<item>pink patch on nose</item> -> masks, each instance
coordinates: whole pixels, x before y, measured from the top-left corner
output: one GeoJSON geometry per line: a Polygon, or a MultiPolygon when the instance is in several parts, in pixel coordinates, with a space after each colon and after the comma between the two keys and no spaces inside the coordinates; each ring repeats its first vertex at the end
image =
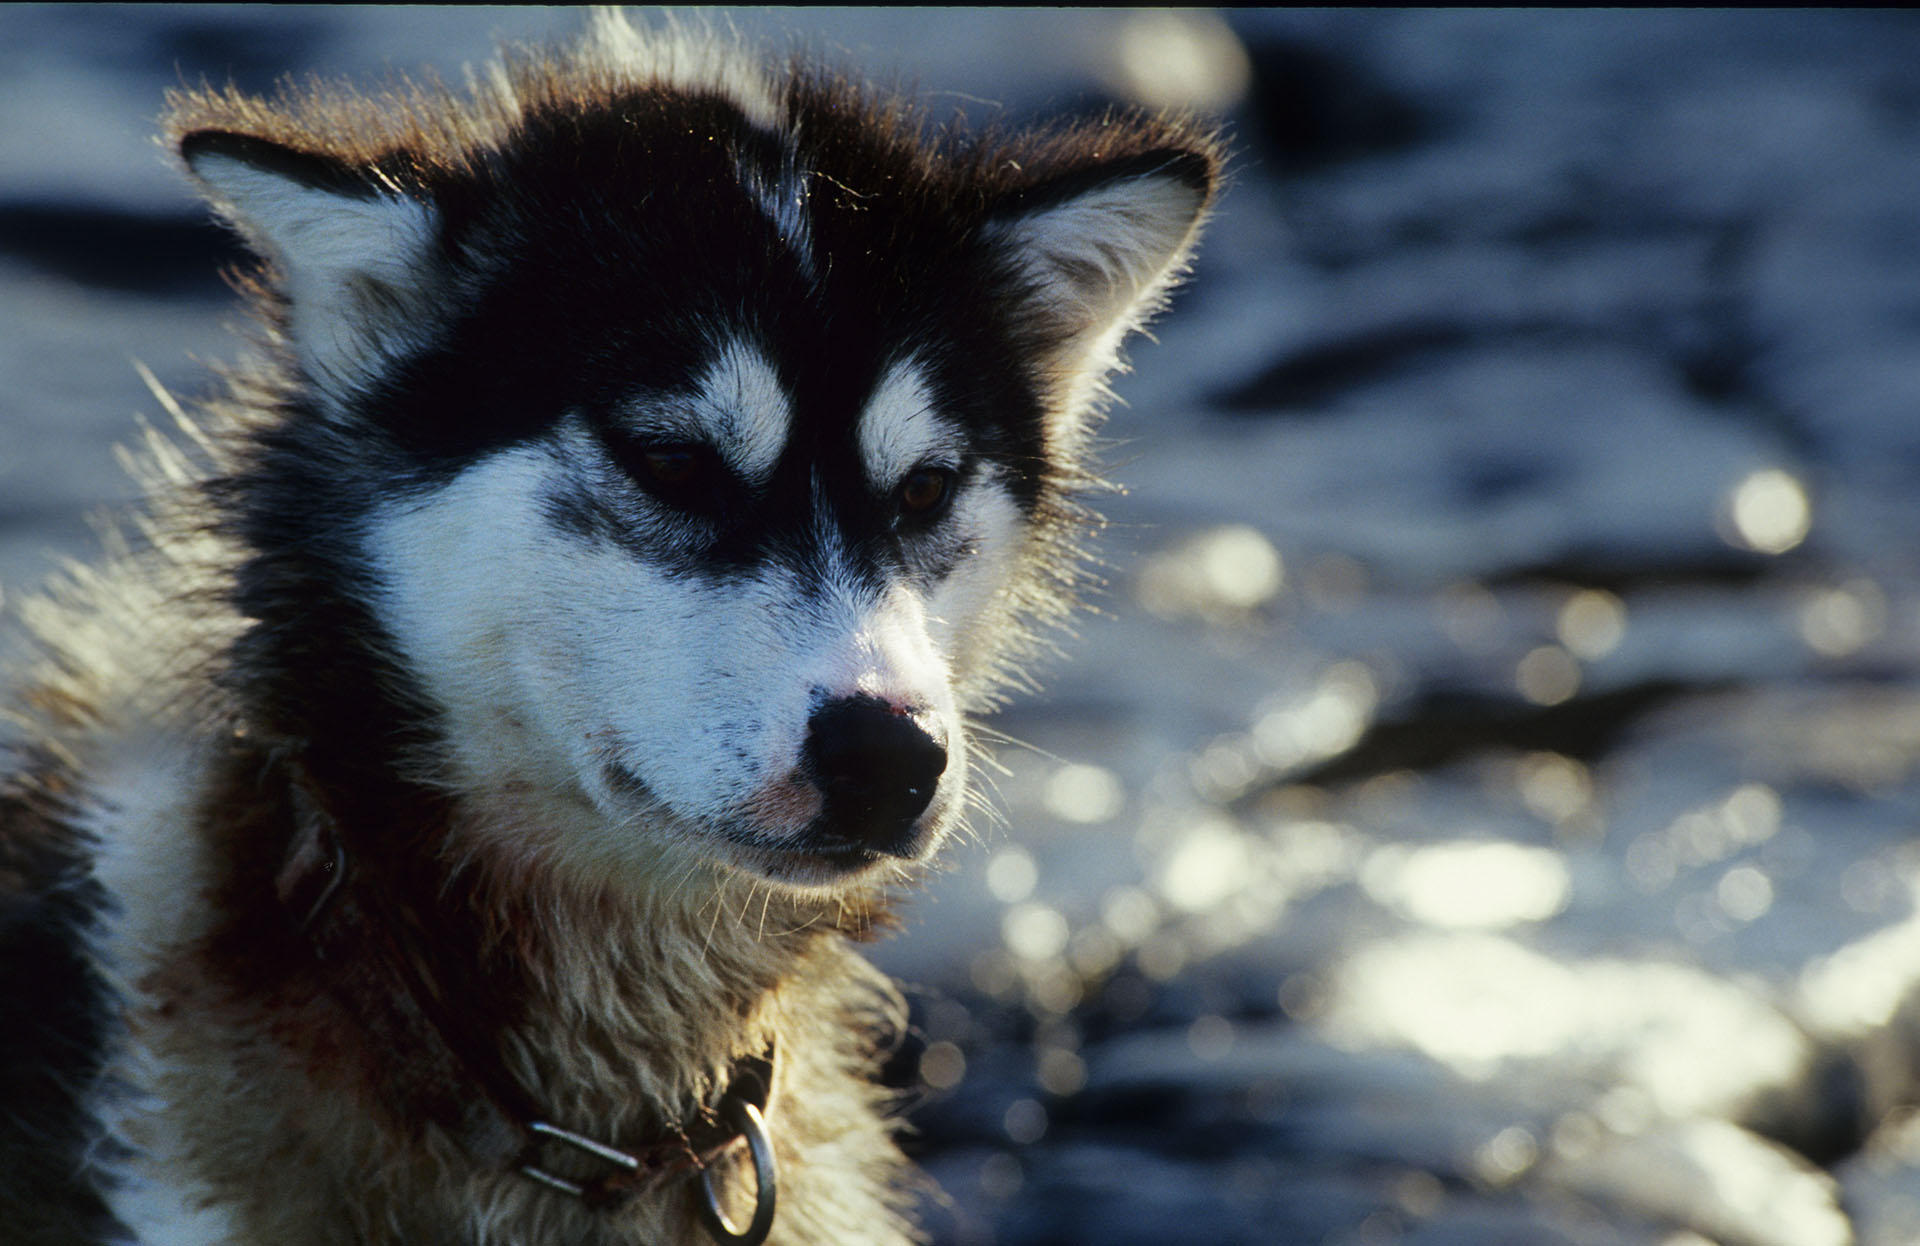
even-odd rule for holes
{"type": "Polygon", "coordinates": [[[823,812],[824,804],[820,791],[797,770],[792,770],[759,788],[742,803],[740,811],[748,821],[767,832],[778,835],[796,833],[808,825],[823,812]]]}

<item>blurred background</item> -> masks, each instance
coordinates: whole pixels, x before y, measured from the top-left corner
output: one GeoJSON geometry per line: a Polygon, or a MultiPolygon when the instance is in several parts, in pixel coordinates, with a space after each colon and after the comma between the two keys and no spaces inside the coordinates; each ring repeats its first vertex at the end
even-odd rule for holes
{"type": "MultiPolygon", "coordinates": [[[[939,1242],[1883,1246],[1920,1241],[1920,785],[1920,20],[1900,12],[747,11],[731,17],[750,38],[790,36],[982,121],[1133,102],[1214,110],[1231,122],[1237,171],[1190,286],[1135,359],[1111,423],[1106,587],[1031,696],[998,717],[1000,824],[961,849],[878,958],[913,990],[915,1032],[888,1072],[917,1096],[913,1150],[948,1192],[929,1218],[939,1242]]],[[[164,88],[205,78],[266,90],[285,73],[370,76],[429,64],[453,81],[500,39],[566,37],[581,19],[555,10],[6,6],[0,26],[0,612],[94,540],[86,518],[131,496],[111,449],[156,409],[135,361],[187,396],[233,348],[219,266],[235,257],[149,139],[164,88]]]]}

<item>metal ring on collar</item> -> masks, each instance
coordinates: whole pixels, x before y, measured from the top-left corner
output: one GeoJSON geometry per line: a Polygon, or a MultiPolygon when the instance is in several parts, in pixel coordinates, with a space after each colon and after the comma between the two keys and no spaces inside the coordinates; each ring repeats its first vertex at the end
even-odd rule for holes
{"type": "Polygon", "coordinates": [[[757,1186],[752,1219],[744,1230],[735,1227],[723,1210],[713,1183],[714,1166],[702,1170],[699,1183],[702,1196],[702,1220],[716,1242],[758,1246],[765,1241],[773,1222],[777,1192],[777,1175],[774,1152],[761,1115],[754,1105],[730,1093],[719,1105],[720,1114],[745,1136],[753,1164],[757,1186]]]}

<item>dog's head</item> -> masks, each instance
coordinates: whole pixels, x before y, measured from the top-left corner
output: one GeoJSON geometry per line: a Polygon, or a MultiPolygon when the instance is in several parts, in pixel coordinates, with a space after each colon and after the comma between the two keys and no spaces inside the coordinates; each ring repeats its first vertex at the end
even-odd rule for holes
{"type": "Polygon", "coordinates": [[[507,65],[469,100],[423,91],[377,102],[344,95],[267,104],[231,95],[182,99],[172,122],[185,163],[267,264],[259,290],[279,356],[276,410],[230,490],[255,562],[239,593],[265,651],[348,614],[395,701],[424,706],[436,778],[481,807],[524,809],[499,833],[544,835],[572,861],[610,868],[700,858],[798,887],[830,886],[924,857],[961,815],[970,761],[964,715],[987,704],[1070,579],[1069,521],[1089,423],[1123,336],[1150,315],[1181,270],[1218,179],[1218,152],[1203,129],[1135,115],[1009,138],[935,137],[907,105],[793,71],[771,76],[722,48],[682,35],[645,38],[611,18],[573,54],[507,65]]]}

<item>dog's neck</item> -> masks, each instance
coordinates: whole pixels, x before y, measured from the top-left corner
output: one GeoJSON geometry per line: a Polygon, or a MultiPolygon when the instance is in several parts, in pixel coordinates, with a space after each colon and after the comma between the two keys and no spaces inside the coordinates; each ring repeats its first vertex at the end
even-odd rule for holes
{"type": "Polygon", "coordinates": [[[716,871],[655,888],[563,870],[534,854],[490,853],[462,818],[491,817],[414,784],[362,775],[346,778],[251,751],[238,755],[217,822],[231,866],[218,903],[232,918],[207,947],[240,999],[261,999],[276,1015],[263,1019],[329,1091],[361,1095],[407,1134],[434,1124],[495,1163],[508,1149],[493,1117],[543,1120],[614,1144],[674,1129],[718,1098],[743,1061],[764,1053],[781,1021],[780,984],[824,943],[864,931],[862,907],[748,886],[716,871]]]}

